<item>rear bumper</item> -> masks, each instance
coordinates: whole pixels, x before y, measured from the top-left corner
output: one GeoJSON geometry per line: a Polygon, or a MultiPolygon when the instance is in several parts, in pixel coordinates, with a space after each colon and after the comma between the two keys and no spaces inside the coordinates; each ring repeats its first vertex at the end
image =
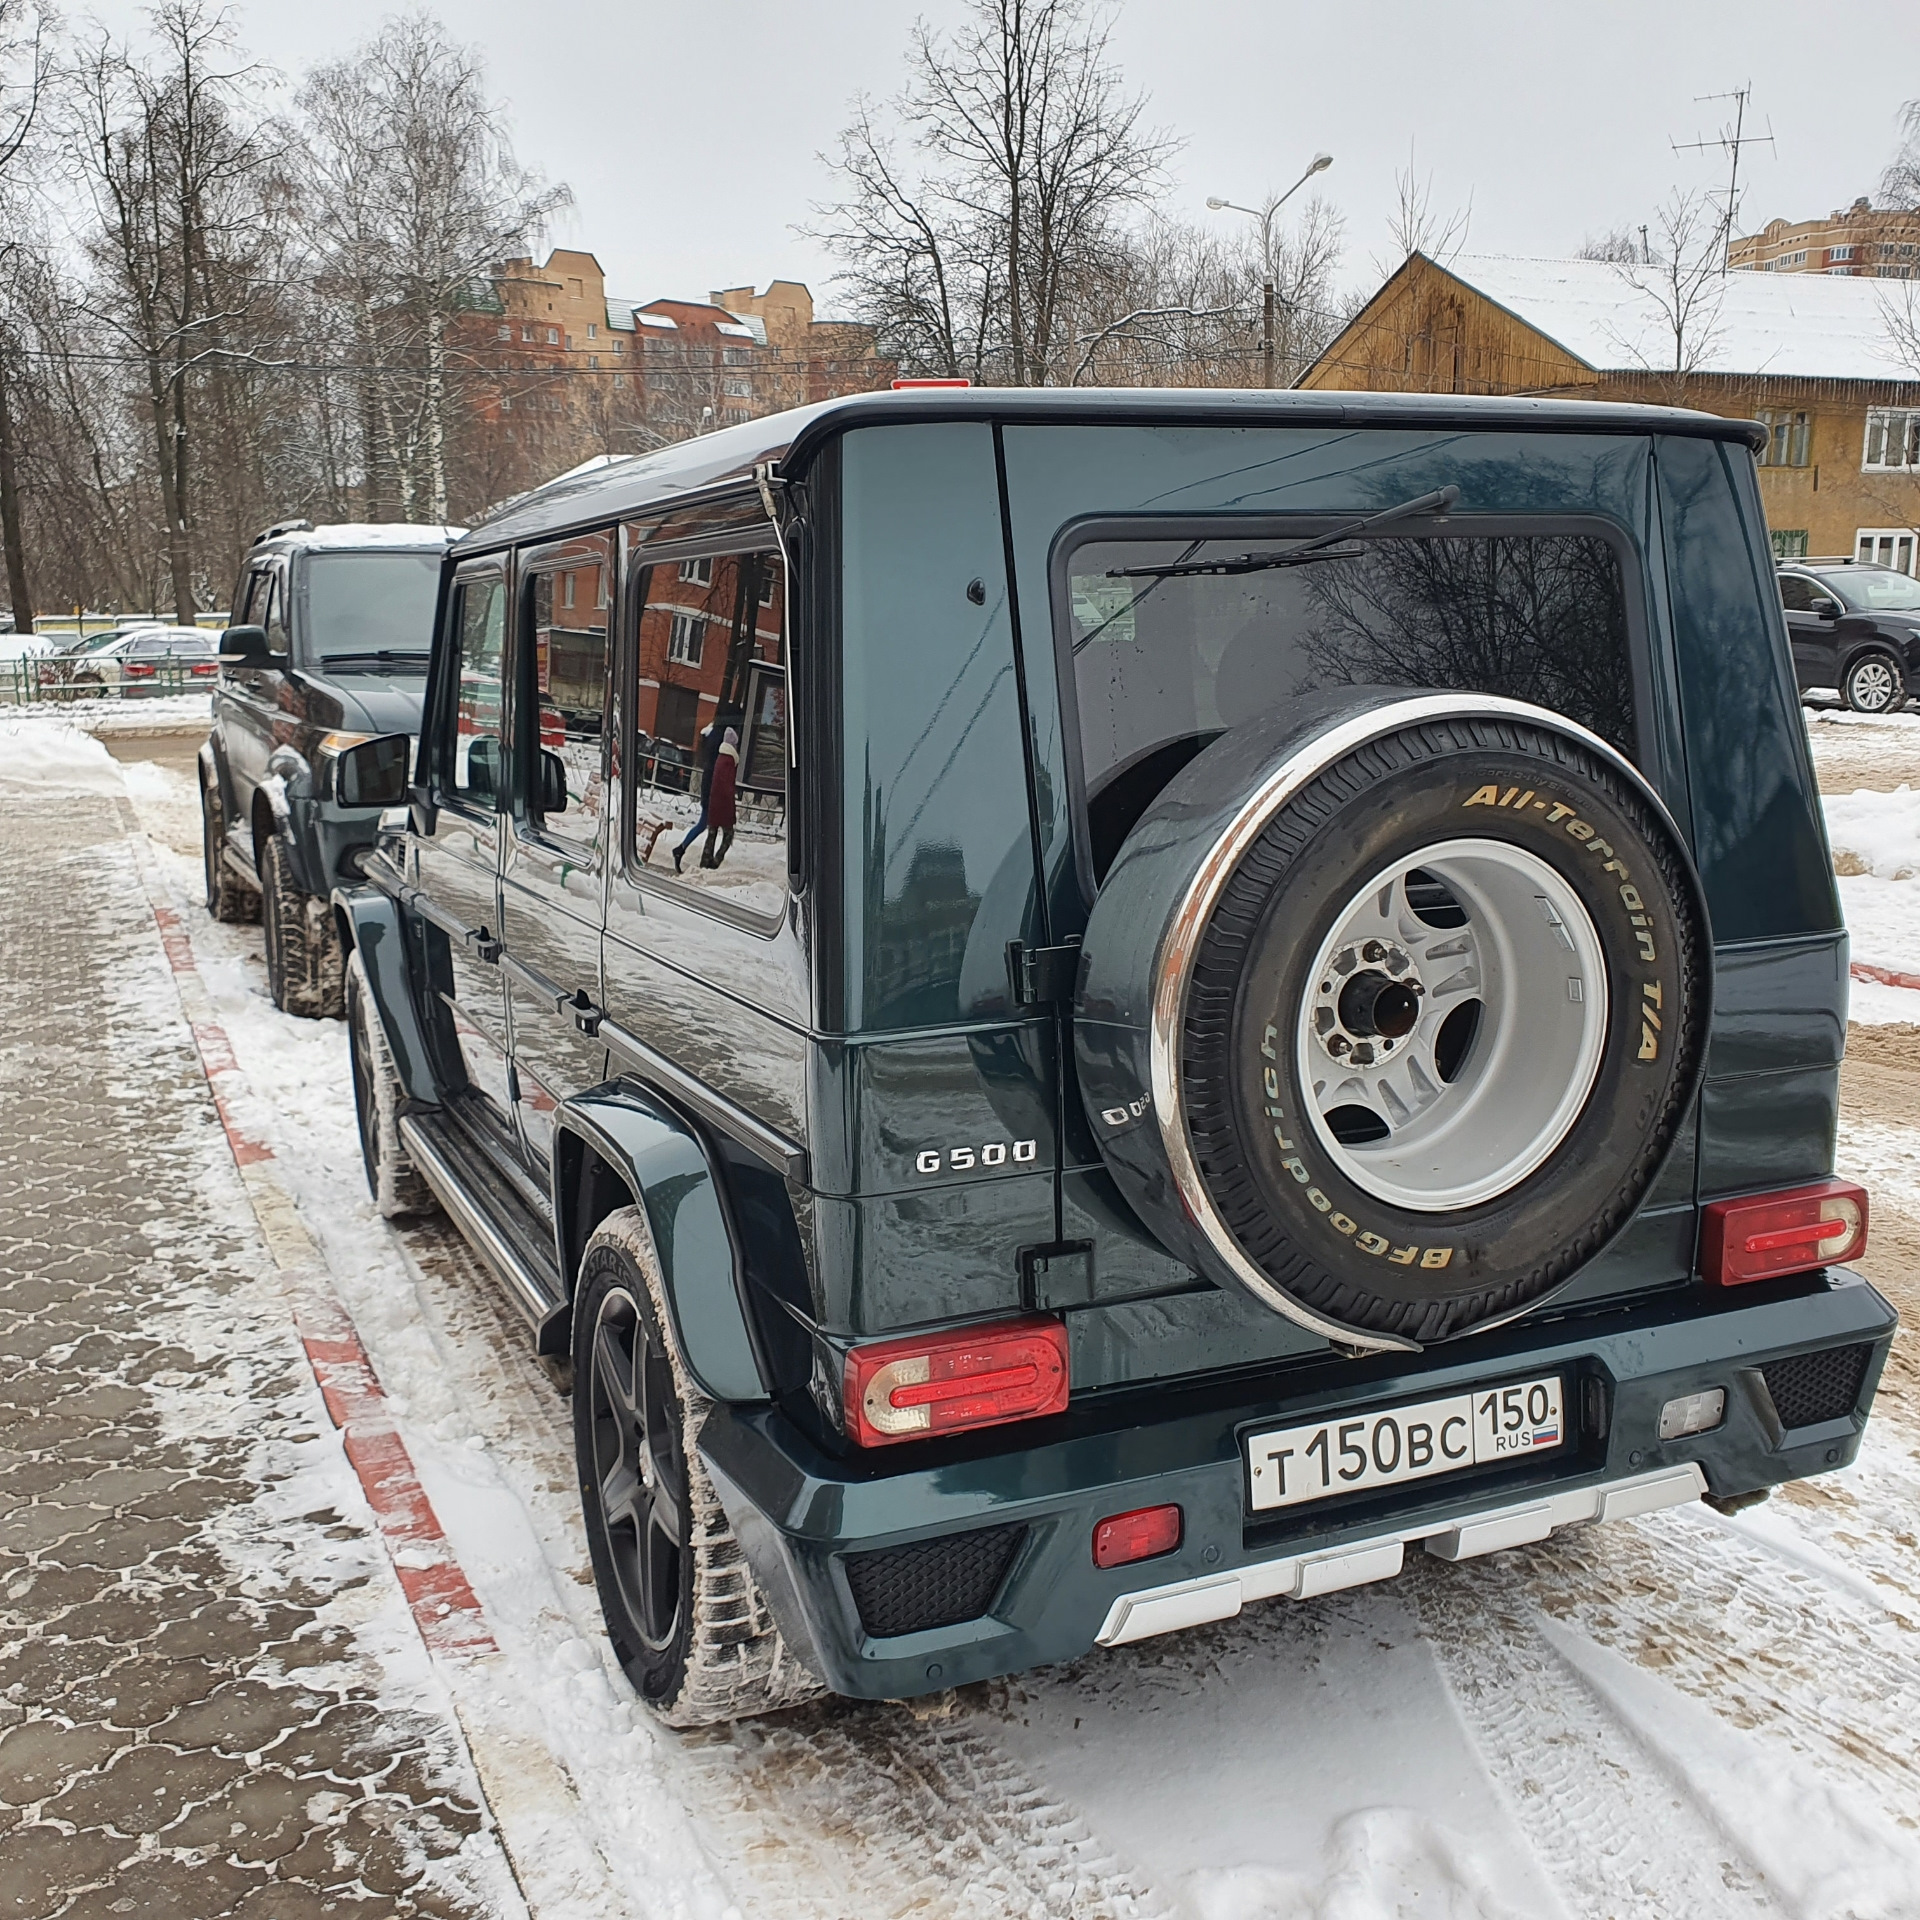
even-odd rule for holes
{"type": "Polygon", "coordinates": [[[1252,1599],[1311,1596],[1397,1573],[1410,1546],[1458,1559],[1543,1538],[1559,1527],[1644,1512],[1709,1493],[1725,1498],[1842,1466],[1853,1460],[1897,1319],[1887,1302],[1856,1276],[1836,1273],[1727,1296],[1694,1286],[1606,1312],[1574,1312],[1421,1355],[1317,1362],[1255,1380],[1168,1383],[1149,1395],[1097,1396],[1052,1420],[856,1458],[826,1456],[776,1410],[717,1407],[703,1434],[700,1451],[775,1617],[794,1648],[837,1692],[893,1699],[991,1677],[1233,1614],[1252,1599]],[[1569,1443],[1544,1456],[1256,1517],[1247,1512],[1243,1437],[1248,1429],[1429,1397],[1559,1368],[1569,1390],[1569,1443]],[[927,1620],[940,1617],[938,1568],[857,1557],[971,1535],[1005,1556],[969,1617],[907,1631],[869,1632],[853,1584],[881,1566],[929,1591],[927,1620]],[[1832,1349],[1858,1350],[1838,1373],[1852,1402],[1829,1417],[1786,1428],[1761,1369],[1832,1349]],[[1092,1565],[1091,1531],[1103,1517],[1168,1502],[1183,1509],[1183,1540],[1171,1554],[1114,1570],[1092,1565]],[[1724,1387],[1726,1416],[1714,1431],[1663,1443],[1657,1429],[1667,1400],[1724,1387]]]}

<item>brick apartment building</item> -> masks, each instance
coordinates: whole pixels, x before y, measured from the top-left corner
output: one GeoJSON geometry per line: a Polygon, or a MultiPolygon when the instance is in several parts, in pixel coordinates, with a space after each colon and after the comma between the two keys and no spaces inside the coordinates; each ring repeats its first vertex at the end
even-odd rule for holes
{"type": "Polygon", "coordinates": [[[1874,209],[1864,196],[1844,210],[1835,210],[1825,218],[1793,223],[1775,218],[1758,233],[1731,241],[1727,264],[1735,269],[1835,275],[1841,277],[1915,277],[1920,271],[1920,212],[1895,209],[1874,209]]]}
{"type": "Polygon", "coordinates": [[[466,396],[464,453],[490,499],[506,498],[596,455],[632,454],[787,407],[888,385],[897,368],[877,353],[871,327],[814,319],[812,295],[804,284],[775,280],[762,295],[749,286],[715,294],[706,303],[661,298],[643,303],[608,295],[602,266],[590,252],[555,248],[541,265],[526,257],[503,262],[453,331],[458,370],[466,396]]]}
{"type": "Polygon", "coordinates": [[[1901,361],[1887,324],[1886,289],[1864,278],[1736,272],[1725,275],[1694,325],[1688,372],[1673,374],[1674,342],[1658,299],[1659,269],[1593,261],[1458,257],[1444,267],[1416,253],[1394,272],[1296,384],[1311,389],[1526,395],[1681,404],[1729,417],[1761,419],[1771,430],[1759,477],[1777,555],[1849,556],[1920,572],[1920,370],[1901,361]]]}

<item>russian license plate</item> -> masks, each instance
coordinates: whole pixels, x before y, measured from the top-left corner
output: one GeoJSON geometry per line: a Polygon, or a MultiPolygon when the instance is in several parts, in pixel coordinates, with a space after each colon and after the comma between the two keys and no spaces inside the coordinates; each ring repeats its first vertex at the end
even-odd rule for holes
{"type": "Polygon", "coordinates": [[[1559,1446],[1564,1438],[1562,1380],[1556,1375],[1509,1385],[1485,1387],[1442,1399],[1253,1434],[1248,1444],[1249,1504],[1255,1510],[1278,1509],[1484,1465],[1559,1446]]]}

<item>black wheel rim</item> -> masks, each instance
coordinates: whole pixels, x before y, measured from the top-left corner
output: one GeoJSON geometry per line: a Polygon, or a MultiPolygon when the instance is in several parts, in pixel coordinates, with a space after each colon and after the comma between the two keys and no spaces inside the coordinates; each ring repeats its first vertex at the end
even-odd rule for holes
{"type": "Polygon", "coordinates": [[[616,1287],[603,1297],[593,1334],[587,1386],[591,1429],[591,1465],[614,1581],[632,1631],[650,1651],[661,1652],[673,1642],[680,1622],[683,1555],[686,1541],[684,1461],[670,1373],[664,1356],[648,1337],[632,1294],[616,1287]]]}

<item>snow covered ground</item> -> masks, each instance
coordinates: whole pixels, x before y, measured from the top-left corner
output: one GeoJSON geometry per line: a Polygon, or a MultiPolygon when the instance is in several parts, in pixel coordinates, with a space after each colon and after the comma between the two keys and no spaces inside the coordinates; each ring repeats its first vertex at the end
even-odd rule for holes
{"type": "MultiPolygon", "coordinates": [[[[232,1099],[238,1124],[267,1143],[385,1384],[413,1458],[504,1651],[485,1682],[525,1745],[527,1792],[496,1810],[510,1852],[549,1864],[532,1910],[572,1920],[660,1917],[1185,1916],[1187,1920],[1690,1920],[1779,1915],[1804,1920],[1914,1920],[1920,1911],[1920,1416],[1911,1367],[1890,1378],[1859,1464],[1731,1520],[1697,1507],[1570,1533],[1537,1547],[1452,1566],[1418,1555],[1400,1580],[1300,1605],[1274,1601],[1229,1622],[966,1691],[941,1718],[839,1702],[719,1733],[671,1736],[635,1708],[604,1647],[577,1519],[566,1403],[455,1234],[432,1223],[396,1233],[371,1210],[358,1159],[341,1026],[283,1019],[267,1001],[258,928],[217,926],[199,909],[198,806],[188,777],[156,764],[120,768],[247,1086],[232,1099]]],[[[1920,1111],[1898,1112],[1894,1095],[1844,1142],[1920,1221],[1920,1111]]],[[[56,780],[60,753],[0,740],[0,779],[56,780]]],[[[77,786],[115,776],[101,748],[63,736],[77,786]]],[[[1862,861],[1899,830],[1892,808],[1863,810],[1862,861]]],[[[1920,888],[1874,870],[1845,884],[1920,888]]]]}

